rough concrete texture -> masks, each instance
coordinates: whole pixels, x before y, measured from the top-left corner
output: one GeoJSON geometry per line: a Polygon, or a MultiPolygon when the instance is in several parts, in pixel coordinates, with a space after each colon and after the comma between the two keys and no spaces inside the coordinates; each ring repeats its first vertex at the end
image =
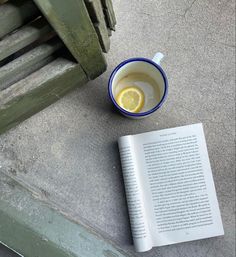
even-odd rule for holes
{"type": "Polygon", "coordinates": [[[108,235],[125,249],[132,249],[132,242],[116,139],[121,135],[138,133],[199,122],[203,123],[219,202],[226,236],[158,248],[146,253],[133,255],[142,257],[235,257],[235,150],[234,146],[235,132],[235,20],[235,0],[164,0],[113,0],[118,23],[116,32],[112,36],[111,49],[108,55],[108,71],[95,80],[68,95],[56,103],[0,137],[0,153],[1,171],[9,174],[35,190],[41,191],[42,195],[73,218],[86,220],[105,235],[108,235]],[[107,95],[107,83],[109,75],[114,67],[124,59],[137,56],[152,57],[158,50],[166,54],[162,65],[168,76],[170,89],[168,99],[163,108],[147,119],[134,121],[123,117],[114,111],[107,95]]]}
{"type": "Polygon", "coordinates": [[[19,255],[18,255],[4,246],[2,245],[0,245],[0,256],[3,257],[19,257],[19,255]]]}

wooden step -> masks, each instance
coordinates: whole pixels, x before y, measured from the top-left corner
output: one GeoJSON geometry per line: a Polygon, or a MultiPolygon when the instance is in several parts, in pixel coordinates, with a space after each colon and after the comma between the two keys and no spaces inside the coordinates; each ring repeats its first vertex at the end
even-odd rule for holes
{"type": "Polygon", "coordinates": [[[32,115],[46,107],[61,97],[74,88],[84,85],[89,80],[80,65],[63,57],[59,57],[45,66],[9,87],[4,90],[0,91],[0,134],[11,128],[32,115]]]}
{"type": "Polygon", "coordinates": [[[46,20],[42,17],[41,17],[22,27],[15,32],[4,37],[0,42],[0,61],[16,52],[25,47],[36,41],[42,40],[42,38],[43,38],[50,33],[55,33],[51,27],[46,20]]]}
{"type": "Polygon", "coordinates": [[[37,70],[56,58],[53,55],[57,50],[63,46],[63,44],[60,39],[56,37],[36,47],[22,55],[5,65],[0,68],[0,91],[6,88],[37,70]]]}
{"type": "Polygon", "coordinates": [[[25,24],[31,20],[39,16],[41,14],[40,13],[33,1],[29,0],[10,0],[12,1],[8,1],[2,5],[0,5],[0,39],[4,36],[13,31],[19,27],[25,24]]]}

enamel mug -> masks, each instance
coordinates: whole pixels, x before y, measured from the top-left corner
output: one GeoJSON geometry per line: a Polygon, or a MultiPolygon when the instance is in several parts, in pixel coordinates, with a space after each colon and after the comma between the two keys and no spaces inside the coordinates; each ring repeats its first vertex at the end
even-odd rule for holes
{"type": "Polygon", "coordinates": [[[145,58],[133,58],[126,60],[121,63],[115,68],[111,74],[108,85],[108,90],[109,96],[115,107],[120,113],[129,118],[135,119],[142,118],[149,116],[160,108],[163,104],[166,99],[168,92],[168,84],[167,77],[163,69],[161,68],[160,63],[164,56],[162,53],[157,53],[152,60],[145,58]],[[159,102],[158,100],[155,105],[150,109],[143,112],[135,113],[130,112],[124,109],[118,105],[115,99],[115,87],[120,80],[128,75],[133,73],[137,73],[144,74],[151,78],[155,81],[155,85],[158,86],[158,90],[160,94],[159,102]]]}

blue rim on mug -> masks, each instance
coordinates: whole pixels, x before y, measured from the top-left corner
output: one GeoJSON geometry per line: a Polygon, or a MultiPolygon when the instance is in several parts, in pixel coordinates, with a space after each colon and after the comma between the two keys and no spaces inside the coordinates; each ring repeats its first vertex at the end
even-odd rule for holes
{"type": "Polygon", "coordinates": [[[109,96],[111,100],[118,110],[127,116],[138,117],[146,116],[151,114],[160,108],[163,104],[166,99],[168,91],[168,82],[167,77],[165,73],[161,67],[158,64],[151,60],[146,58],[138,57],[140,58],[134,58],[128,59],[120,63],[113,71],[110,76],[108,84],[108,90],[109,96]],[[163,96],[158,104],[154,107],[148,111],[140,113],[135,113],[129,112],[124,109],[117,104],[112,92],[112,83],[115,76],[119,69],[125,65],[131,62],[135,62],[137,61],[141,61],[146,62],[152,65],[156,68],[158,69],[162,76],[164,81],[164,87],[165,87],[163,96]]]}

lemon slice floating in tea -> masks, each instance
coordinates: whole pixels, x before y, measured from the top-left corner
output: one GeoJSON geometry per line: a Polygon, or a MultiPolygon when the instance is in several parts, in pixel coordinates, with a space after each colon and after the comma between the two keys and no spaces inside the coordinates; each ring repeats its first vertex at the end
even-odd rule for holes
{"type": "Polygon", "coordinates": [[[124,89],[120,91],[116,98],[116,101],[119,106],[126,110],[130,112],[137,113],[143,108],[144,104],[144,94],[142,90],[137,87],[133,86],[125,88],[124,89]]]}

